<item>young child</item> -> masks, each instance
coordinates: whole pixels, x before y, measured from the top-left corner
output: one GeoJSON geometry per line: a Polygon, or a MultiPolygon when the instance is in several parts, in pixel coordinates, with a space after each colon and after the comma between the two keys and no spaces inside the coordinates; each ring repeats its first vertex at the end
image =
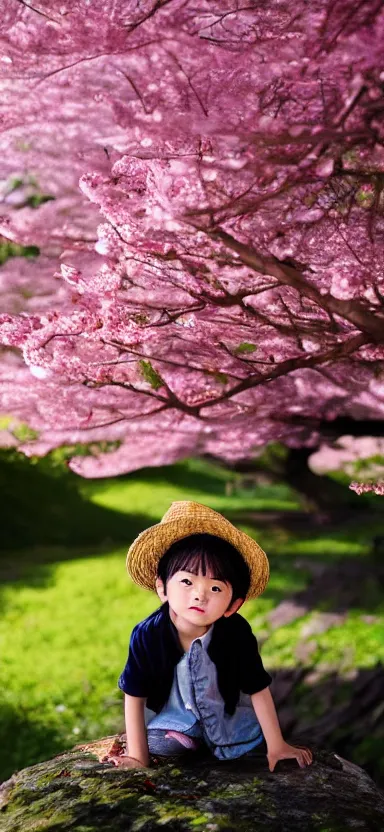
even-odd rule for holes
{"type": "Polygon", "coordinates": [[[309,748],[291,746],[283,739],[269,686],[272,680],[263,667],[256,639],[249,624],[238,612],[245,600],[260,596],[269,580],[268,558],[257,543],[218,513],[203,505],[189,501],[173,502],[160,522],[141,533],[131,546],[127,556],[127,569],[133,580],[142,587],[156,591],[163,605],[132,629],[128,659],[118,683],[125,696],[126,754],[107,758],[116,765],[131,768],[149,766],[150,755],[163,756],[192,753],[204,743],[218,760],[229,760],[266,751],[270,771],[283,758],[296,758],[301,768],[312,763],[312,753],[309,748]]]}

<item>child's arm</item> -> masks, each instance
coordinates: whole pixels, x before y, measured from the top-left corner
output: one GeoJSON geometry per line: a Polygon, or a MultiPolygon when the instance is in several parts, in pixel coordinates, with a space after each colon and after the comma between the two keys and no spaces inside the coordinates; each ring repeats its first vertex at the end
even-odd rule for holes
{"type": "Polygon", "coordinates": [[[138,767],[145,767],[149,766],[149,753],[145,723],[144,710],[146,698],[133,696],[125,694],[125,718],[127,751],[125,755],[108,757],[108,761],[113,763],[118,766],[131,768],[138,767]]]}
{"type": "Polygon", "coordinates": [[[296,758],[300,767],[304,767],[311,764],[312,760],[312,753],[309,748],[291,746],[284,741],[281,731],[277,715],[272,696],[268,687],[251,695],[252,702],[256,716],[261,727],[268,749],[267,755],[270,771],[273,771],[278,760],[291,757],[296,758]]]}
{"type": "Polygon", "coordinates": [[[126,730],[127,752],[129,756],[138,760],[145,766],[149,766],[149,753],[145,723],[144,712],[146,698],[131,696],[125,693],[125,722],[126,730]]]}

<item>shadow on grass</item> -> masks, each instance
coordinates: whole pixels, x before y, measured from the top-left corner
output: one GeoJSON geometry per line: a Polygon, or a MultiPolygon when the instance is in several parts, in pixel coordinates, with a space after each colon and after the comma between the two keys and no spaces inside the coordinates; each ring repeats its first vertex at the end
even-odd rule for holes
{"type": "Polygon", "coordinates": [[[38,464],[34,464],[20,455],[7,456],[4,452],[0,452],[0,498],[2,509],[1,536],[3,552],[33,546],[74,546],[78,547],[96,545],[106,550],[112,541],[128,541],[132,534],[136,534],[145,527],[146,517],[137,517],[97,505],[87,500],[81,493],[79,488],[81,480],[69,471],[53,469],[44,459],[38,464]]]}
{"type": "Polygon", "coordinates": [[[60,733],[44,723],[44,718],[42,713],[39,720],[31,719],[28,714],[17,711],[7,704],[0,703],[0,783],[8,778],[15,772],[35,763],[45,760],[49,757],[54,756],[65,750],[66,743],[60,733]]]}
{"type": "Polygon", "coordinates": [[[102,528],[94,543],[85,536],[85,540],[81,540],[77,543],[69,541],[68,545],[55,541],[51,543],[47,542],[41,544],[37,543],[14,550],[11,548],[0,551],[0,583],[19,581],[38,586],[44,586],[46,576],[50,575],[50,566],[65,561],[83,558],[92,558],[110,553],[113,548],[129,547],[130,543],[148,524],[146,515],[118,515],[122,521],[119,526],[120,534],[114,538],[112,528],[110,537],[105,523],[115,519],[114,513],[101,508],[100,515],[96,512],[94,516],[95,521],[94,532],[97,525],[96,518],[102,528]]]}

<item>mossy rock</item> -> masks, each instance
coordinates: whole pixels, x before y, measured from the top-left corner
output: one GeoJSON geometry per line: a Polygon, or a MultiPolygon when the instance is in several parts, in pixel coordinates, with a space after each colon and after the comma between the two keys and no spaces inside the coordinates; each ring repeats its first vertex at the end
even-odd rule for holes
{"type": "Polygon", "coordinates": [[[100,762],[100,742],[84,747],[76,748],[49,761],[32,766],[15,774],[0,787],[0,832],[93,832],[98,829],[113,832],[149,832],[164,827],[171,832],[198,830],[202,832],[267,832],[346,832],[350,830],[382,831],[384,827],[384,795],[362,769],[335,754],[313,748],[313,764],[301,770],[296,760],[280,761],[271,774],[264,754],[258,758],[245,758],[230,762],[219,762],[206,751],[155,761],[148,769],[125,770],[100,762]]]}

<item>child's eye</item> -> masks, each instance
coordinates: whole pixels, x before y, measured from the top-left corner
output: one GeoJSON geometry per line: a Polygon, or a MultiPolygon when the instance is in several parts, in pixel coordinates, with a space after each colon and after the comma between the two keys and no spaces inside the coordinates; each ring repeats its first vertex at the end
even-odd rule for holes
{"type": "Polygon", "coordinates": [[[218,590],[216,591],[220,592],[222,591],[220,587],[216,586],[214,586],[213,588],[212,586],[212,591],[218,590]]]}
{"type": "Polygon", "coordinates": [[[182,584],[183,582],[187,582],[188,585],[191,585],[192,583],[189,579],[186,578],[184,579],[181,580],[182,584]]]}

